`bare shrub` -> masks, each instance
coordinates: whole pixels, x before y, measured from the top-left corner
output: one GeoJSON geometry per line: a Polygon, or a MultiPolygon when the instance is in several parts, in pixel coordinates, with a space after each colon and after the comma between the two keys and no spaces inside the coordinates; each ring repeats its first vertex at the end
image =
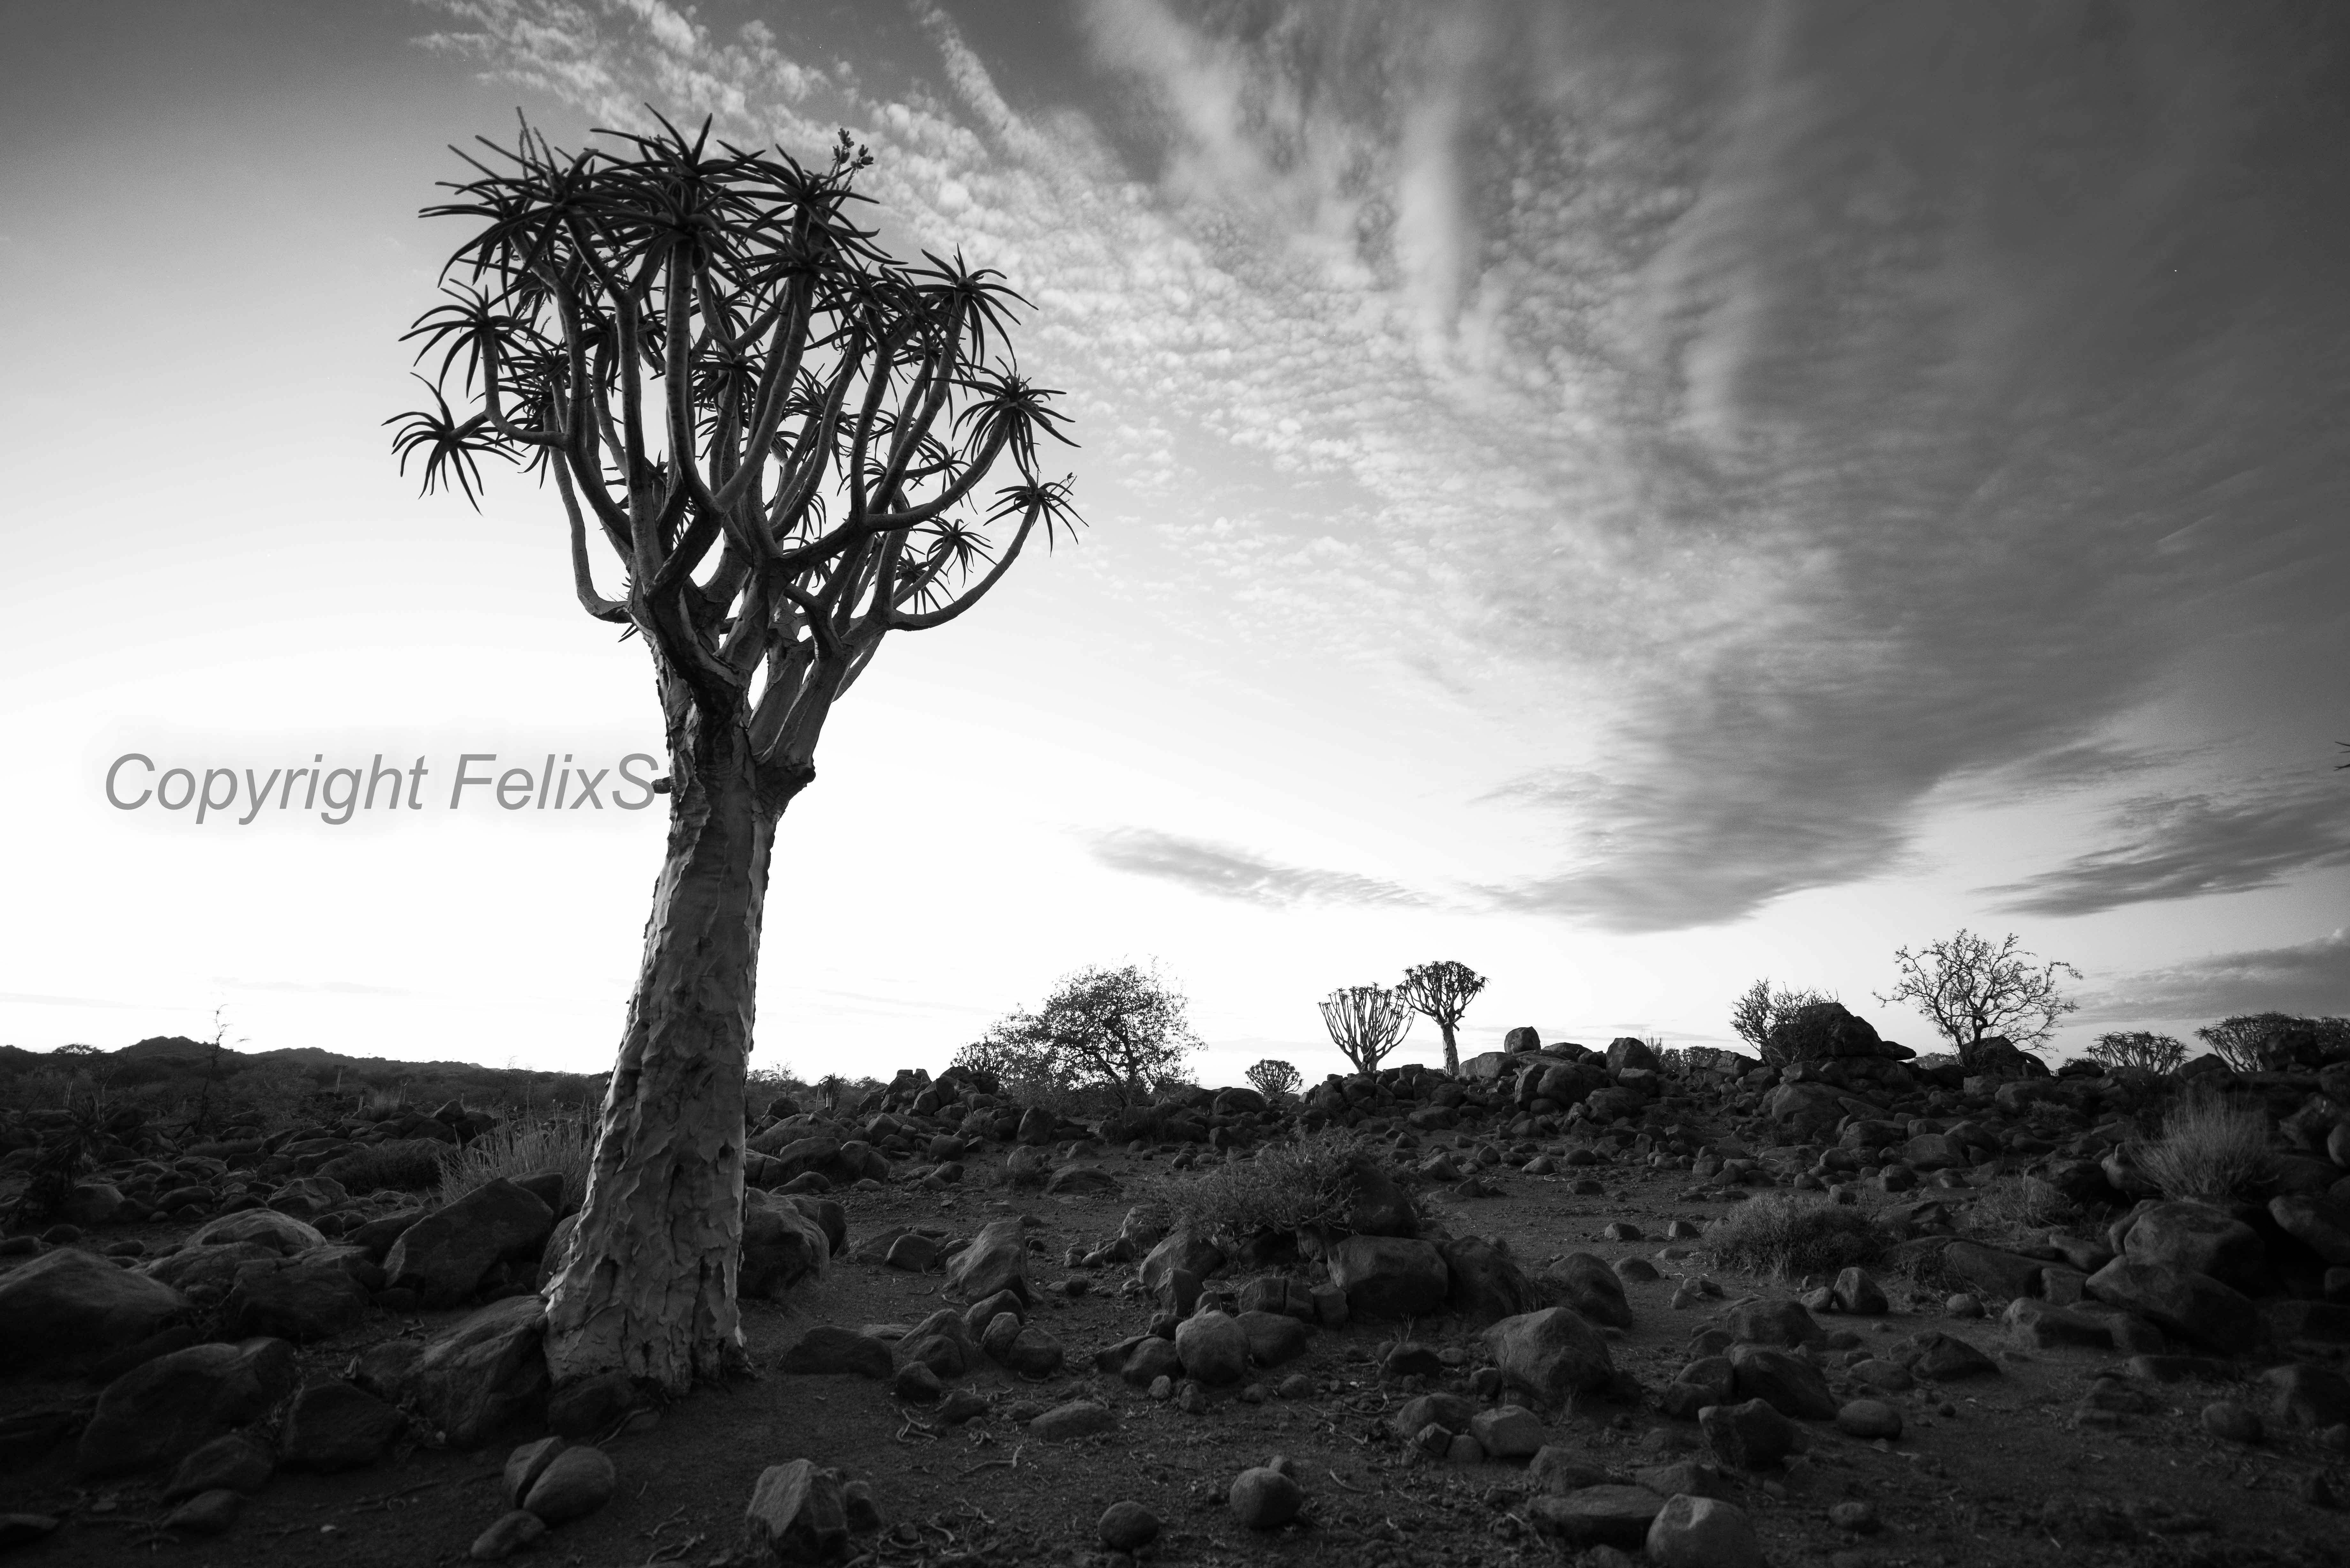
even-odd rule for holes
{"type": "Polygon", "coordinates": [[[2134,1149],[2136,1163],[2172,1199],[2221,1200],[2251,1194],[2271,1174],[2275,1159],[2266,1115],[2258,1110],[2233,1107],[2214,1095],[2198,1095],[2183,1100],[2166,1116],[2162,1136],[2134,1149]]]}
{"type": "Polygon", "coordinates": [[[1331,1129],[1261,1148],[1253,1158],[1217,1166],[1166,1195],[1166,1203],[1180,1226],[1203,1236],[1243,1239],[1266,1231],[1290,1231],[1335,1222],[1347,1212],[1356,1194],[1352,1168],[1372,1154],[1367,1140],[1346,1129],[1331,1129]]]}
{"type": "Polygon", "coordinates": [[[354,1196],[384,1189],[421,1191],[442,1185],[448,1146],[432,1139],[395,1139],[380,1144],[361,1146],[334,1159],[329,1174],[354,1196]]]}
{"type": "Polygon", "coordinates": [[[492,1180],[558,1170],[564,1175],[561,1210],[575,1210],[582,1200],[594,1148],[594,1135],[586,1122],[565,1118],[525,1124],[511,1123],[488,1130],[446,1159],[439,1190],[442,1203],[452,1202],[492,1180]]]}
{"type": "Polygon", "coordinates": [[[1883,1255],[1890,1238],[1867,1209],[1793,1190],[1770,1190],[1760,1194],[1708,1226],[1700,1243],[1705,1255],[1713,1267],[1794,1278],[1874,1262],[1883,1255]]]}

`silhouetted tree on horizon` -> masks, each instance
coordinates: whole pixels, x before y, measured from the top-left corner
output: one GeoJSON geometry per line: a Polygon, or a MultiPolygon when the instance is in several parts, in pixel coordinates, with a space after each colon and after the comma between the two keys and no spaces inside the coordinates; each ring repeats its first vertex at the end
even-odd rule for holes
{"type": "Polygon", "coordinates": [[[1414,1011],[1430,1017],[1440,1028],[1447,1073],[1456,1076],[1461,1073],[1456,1030],[1467,1007],[1487,984],[1486,979],[1464,964],[1448,960],[1409,967],[1398,992],[1414,1011]]]}
{"type": "Polygon", "coordinates": [[[1012,295],[996,273],[934,256],[910,269],[888,257],[848,216],[855,177],[871,160],[844,131],[825,168],[684,135],[664,120],[656,135],[598,130],[599,143],[567,152],[525,125],[511,148],[491,143],[429,216],[459,219],[471,230],[442,272],[443,302],[416,321],[432,406],[400,417],[395,450],[422,460],[424,485],[479,491],[479,457],[501,456],[553,483],[565,508],[575,589],[586,613],[641,638],[651,659],[671,765],[668,840],[581,1213],[548,1292],[547,1358],[556,1384],[617,1370],[673,1393],[743,1365],[735,1293],[743,1177],[743,1096],[762,920],[777,819],[811,781],[826,720],[890,632],[932,629],[964,613],[1003,577],[1034,532],[1075,524],[1067,482],[1039,475],[1038,437],[1060,437],[1049,391],[1023,378],[1004,349],[1012,295]],[[609,597],[597,585],[590,539],[618,557],[622,586],[609,597]],[[973,497],[1003,459],[1016,471],[981,517],[973,497]]]}

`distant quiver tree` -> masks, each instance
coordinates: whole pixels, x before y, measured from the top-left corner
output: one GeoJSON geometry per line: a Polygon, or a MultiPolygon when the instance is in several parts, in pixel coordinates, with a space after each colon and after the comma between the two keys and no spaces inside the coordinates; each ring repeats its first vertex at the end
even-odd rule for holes
{"type": "Polygon", "coordinates": [[[1417,1012],[1430,1017],[1440,1030],[1446,1073],[1458,1077],[1461,1068],[1455,1032],[1467,1007],[1487,984],[1486,979],[1464,964],[1452,961],[1439,961],[1409,968],[1398,991],[1402,999],[1417,1012]]]}
{"type": "Polygon", "coordinates": [[[890,633],[944,626],[1000,583],[1035,533],[1075,525],[1068,483],[1038,472],[1039,437],[1062,438],[1049,392],[1021,376],[1005,349],[1011,293],[997,274],[955,259],[901,265],[851,220],[855,177],[871,160],[847,134],[818,166],[682,133],[662,119],[655,135],[605,130],[575,153],[524,126],[511,148],[488,143],[428,216],[456,219],[469,230],[442,271],[442,302],[414,323],[432,405],[398,419],[400,463],[421,459],[425,490],[451,484],[476,497],[482,457],[505,458],[555,485],[567,519],[573,584],[586,613],[640,638],[650,656],[670,759],[667,846],[578,1222],[548,1291],[546,1352],[556,1384],[617,1370],[671,1393],[743,1365],[735,1300],[743,1178],[743,1099],[763,909],[777,819],[811,781],[826,721],[890,633]],[[618,593],[598,587],[590,543],[618,558],[618,593]]]}
{"type": "Polygon", "coordinates": [[[1358,1073],[1377,1072],[1381,1063],[1408,1033],[1416,1012],[1399,992],[1375,984],[1337,989],[1318,1005],[1331,1039],[1358,1073]]]}

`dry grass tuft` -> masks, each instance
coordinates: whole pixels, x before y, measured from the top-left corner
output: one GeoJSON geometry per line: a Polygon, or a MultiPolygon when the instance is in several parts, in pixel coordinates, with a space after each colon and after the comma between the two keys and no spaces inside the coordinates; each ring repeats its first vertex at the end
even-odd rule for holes
{"type": "Polygon", "coordinates": [[[2080,1219],[2080,1209],[2053,1185],[2031,1176],[1998,1179],[1979,1189],[1967,1212],[1967,1229],[1984,1237],[2011,1237],[2019,1232],[2067,1225],[2080,1219]]]}
{"type": "Polygon", "coordinates": [[[453,1201],[491,1180],[558,1170],[563,1174],[563,1210],[577,1209],[583,1197],[594,1147],[592,1128],[583,1121],[565,1118],[528,1124],[507,1123],[482,1135],[446,1159],[440,1195],[443,1204],[453,1201]]]}
{"type": "Polygon", "coordinates": [[[1284,1232],[1336,1221],[1343,1216],[1355,1196],[1349,1169],[1357,1160],[1375,1158],[1371,1145],[1347,1129],[1332,1129],[1262,1148],[1253,1158],[1220,1165],[1167,1194],[1166,1200],[1179,1225],[1197,1234],[1243,1240],[1265,1231],[1284,1232]]]}
{"type": "Polygon", "coordinates": [[[1700,1244],[1710,1263],[1723,1270],[1794,1277],[1874,1262],[1882,1255],[1890,1239],[1870,1210],[1791,1189],[1763,1191],[1707,1227],[1700,1244]]]}
{"type": "Polygon", "coordinates": [[[2216,1096],[2205,1095],[2186,1098],[2167,1115],[2161,1137],[2136,1149],[2136,1163],[2170,1199],[2214,1201],[2251,1195],[2272,1172],[2274,1159],[2268,1118],[2260,1110],[2233,1108],[2216,1096]]]}

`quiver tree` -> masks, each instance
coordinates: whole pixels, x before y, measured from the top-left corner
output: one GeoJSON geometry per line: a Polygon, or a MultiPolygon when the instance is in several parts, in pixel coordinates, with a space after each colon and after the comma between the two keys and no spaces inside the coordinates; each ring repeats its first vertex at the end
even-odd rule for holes
{"type": "Polygon", "coordinates": [[[1318,1005],[1332,1041],[1358,1073],[1373,1073],[1408,1033],[1416,1012],[1399,992],[1375,984],[1337,989],[1318,1005]]]}
{"type": "Polygon", "coordinates": [[[1458,1076],[1461,1069],[1455,1032],[1467,1006],[1483,988],[1487,980],[1465,965],[1451,960],[1409,967],[1397,993],[1415,1012],[1430,1016],[1440,1029],[1446,1073],[1458,1076]]]}
{"type": "Polygon", "coordinates": [[[1295,1096],[1302,1085],[1302,1075],[1293,1064],[1278,1059],[1263,1059],[1247,1069],[1245,1075],[1250,1085],[1273,1106],[1284,1105],[1295,1096]]]}
{"type": "Polygon", "coordinates": [[[548,1293],[547,1352],[556,1383],[618,1370],[674,1392],[740,1363],[735,1291],[743,1188],[743,1101],[762,915],[776,820],[810,781],[826,720],[890,632],[930,630],[959,617],[1002,580],[1035,532],[1073,524],[1067,483],[1038,475],[1038,436],[1059,437],[1048,391],[1025,381],[1003,352],[1010,294],[994,273],[935,257],[900,266],[849,220],[855,174],[871,161],[844,132],[826,169],[682,135],[664,121],[657,136],[598,130],[602,144],[566,153],[525,126],[511,149],[490,144],[432,215],[469,225],[442,275],[444,301],[415,323],[433,406],[401,417],[396,451],[422,460],[425,489],[452,483],[474,497],[482,456],[500,456],[553,481],[567,514],[575,590],[588,614],[641,638],[652,662],[671,765],[667,846],[581,1214],[548,1293]],[[590,545],[618,557],[618,592],[598,587],[590,545]],[[982,508],[982,484],[1008,462],[1012,479],[982,508]]]}

